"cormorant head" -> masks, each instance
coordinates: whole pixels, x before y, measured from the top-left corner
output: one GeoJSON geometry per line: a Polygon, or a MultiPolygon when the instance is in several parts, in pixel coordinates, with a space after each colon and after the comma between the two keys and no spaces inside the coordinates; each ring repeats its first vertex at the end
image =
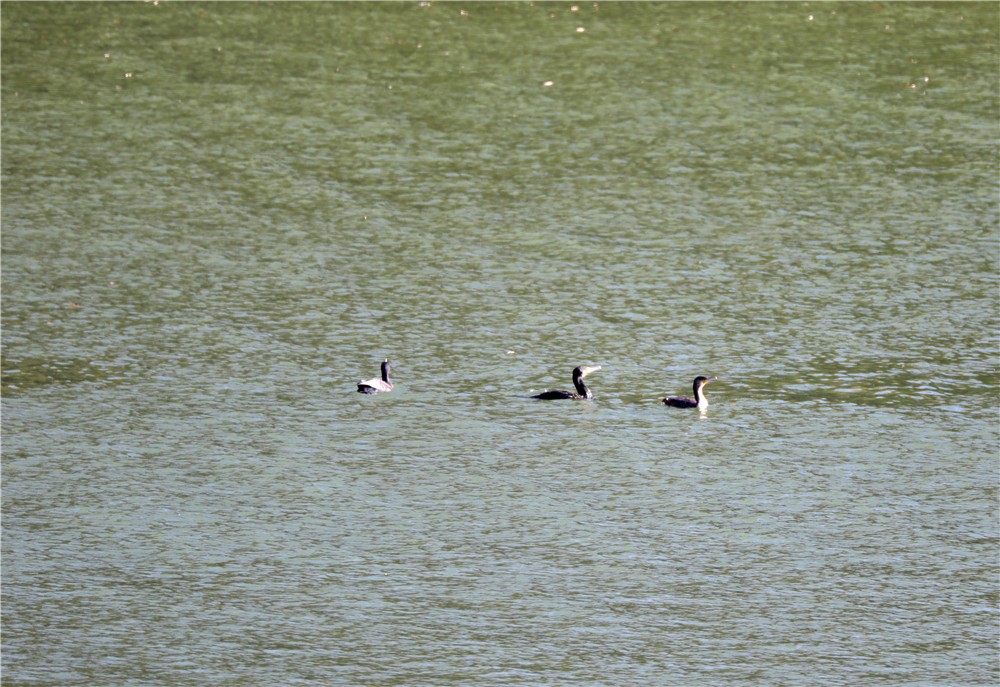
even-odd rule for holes
{"type": "Polygon", "coordinates": [[[585,377],[591,373],[602,369],[600,365],[595,366],[580,366],[574,369],[573,374],[573,379],[581,379],[585,377]]]}
{"type": "Polygon", "coordinates": [[[701,388],[709,383],[709,382],[718,380],[718,376],[708,377],[703,376],[699,376],[695,378],[694,383],[697,388],[701,388]]]}
{"type": "Polygon", "coordinates": [[[383,363],[381,364],[381,368],[383,376],[387,376],[391,369],[391,365],[389,360],[385,359],[383,363]]]}

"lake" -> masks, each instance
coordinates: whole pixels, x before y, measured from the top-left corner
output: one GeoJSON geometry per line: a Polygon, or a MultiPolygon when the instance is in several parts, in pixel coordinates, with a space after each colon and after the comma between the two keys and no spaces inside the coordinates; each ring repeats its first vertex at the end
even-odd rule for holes
{"type": "Polygon", "coordinates": [[[733,685],[997,685],[998,665],[1000,211],[997,3],[5,3],[2,16],[3,482],[3,644],[5,685],[517,685],[522,686],[733,685]],[[603,366],[587,378],[593,400],[542,402],[528,398],[546,388],[569,388],[576,365],[603,366]],[[713,375],[707,412],[664,407],[661,397],[689,393],[695,375],[713,375]],[[393,361],[393,392],[358,395],[355,382],[377,375],[383,358],[393,361]]]}

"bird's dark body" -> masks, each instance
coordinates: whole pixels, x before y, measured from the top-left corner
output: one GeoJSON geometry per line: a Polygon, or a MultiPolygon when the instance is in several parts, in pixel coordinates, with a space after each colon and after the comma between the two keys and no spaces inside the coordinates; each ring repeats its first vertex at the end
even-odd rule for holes
{"type": "Polygon", "coordinates": [[[670,397],[662,399],[664,404],[672,407],[683,408],[693,408],[698,407],[698,403],[695,399],[688,397],[670,397]]]}
{"type": "Polygon", "coordinates": [[[561,390],[548,390],[532,397],[532,398],[540,400],[557,400],[566,399],[577,400],[585,398],[579,394],[561,390]]]}

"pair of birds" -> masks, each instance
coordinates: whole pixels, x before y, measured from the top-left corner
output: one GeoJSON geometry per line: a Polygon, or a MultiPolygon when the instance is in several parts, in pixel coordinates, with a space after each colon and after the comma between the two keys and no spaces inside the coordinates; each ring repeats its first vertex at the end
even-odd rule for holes
{"type": "MultiPolygon", "coordinates": [[[[593,398],[593,394],[584,382],[584,378],[591,373],[600,370],[602,366],[580,366],[573,369],[572,378],[576,393],[562,390],[547,390],[531,397],[538,400],[587,399],[593,398]]],[[[694,397],[670,397],[662,399],[663,404],[673,407],[706,409],[708,405],[707,397],[703,388],[711,381],[717,380],[717,377],[698,376],[694,379],[693,388],[694,397]]],[[[381,365],[381,379],[374,378],[358,382],[357,389],[358,393],[372,394],[391,391],[393,386],[389,378],[391,367],[390,361],[386,359],[381,365]]]]}
{"type": "MultiPolygon", "coordinates": [[[[593,398],[593,394],[583,380],[589,374],[601,369],[601,366],[581,366],[574,369],[572,377],[576,393],[560,390],[548,390],[531,397],[541,400],[578,399],[588,399],[593,398]]],[[[717,380],[717,377],[698,376],[694,379],[693,386],[694,397],[670,397],[662,399],[662,403],[672,407],[705,409],[708,405],[707,397],[703,388],[711,381],[717,380]]]]}

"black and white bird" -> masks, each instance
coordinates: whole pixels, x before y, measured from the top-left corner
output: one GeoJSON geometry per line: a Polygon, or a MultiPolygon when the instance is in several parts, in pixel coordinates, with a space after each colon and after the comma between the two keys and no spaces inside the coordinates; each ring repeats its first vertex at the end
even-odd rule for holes
{"type": "Polygon", "coordinates": [[[586,385],[583,380],[588,374],[600,370],[601,366],[581,366],[577,367],[573,370],[572,377],[576,393],[562,390],[547,390],[539,394],[532,396],[532,398],[542,400],[549,400],[572,399],[576,400],[593,398],[593,393],[586,385]]]}
{"type": "Polygon", "coordinates": [[[392,390],[393,386],[389,378],[391,367],[390,362],[387,358],[381,365],[381,379],[373,378],[357,382],[357,392],[367,394],[373,394],[381,392],[388,392],[392,390]]]}
{"type": "Polygon", "coordinates": [[[661,400],[666,405],[679,408],[699,408],[701,411],[707,409],[708,405],[707,397],[704,391],[704,386],[710,382],[719,379],[716,377],[711,377],[699,376],[694,379],[693,388],[694,398],[688,397],[669,397],[661,400]]]}

